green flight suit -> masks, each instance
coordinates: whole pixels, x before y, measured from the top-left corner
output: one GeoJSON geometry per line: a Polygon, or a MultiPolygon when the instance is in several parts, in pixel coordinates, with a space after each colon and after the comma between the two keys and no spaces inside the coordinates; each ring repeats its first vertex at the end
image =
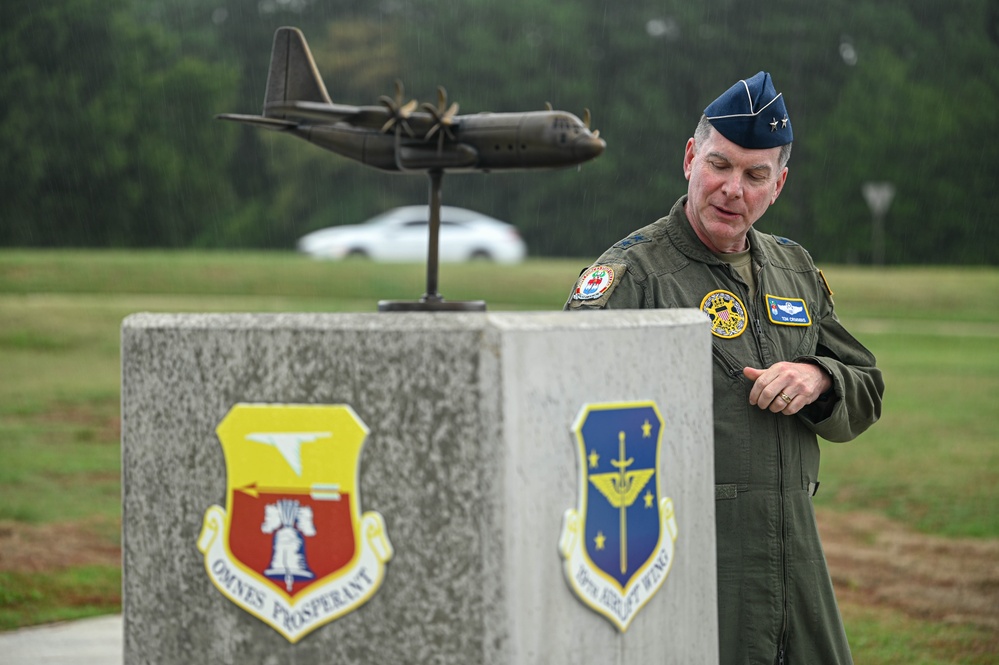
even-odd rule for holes
{"type": "Polygon", "coordinates": [[[668,216],[640,229],[605,252],[594,264],[610,267],[614,277],[608,286],[606,274],[582,273],[565,308],[699,308],[709,316],[712,326],[718,602],[720,652],[722,665],[772,664],[811,665],[853,663],[817,531],[811,496],[818,483],[819,449],[816,435],[835,442],[853,439],[879,419],[884,385],[873,355],[843,328],[837,317],[828,287],[806,251],[799,244],[750,229],[748,236],[757,284],[754,295],[732,267],[718,259],[696,236],[684,213],[685,196],[676,203],[668,216]],[[743,366],[766,368],[780,361],[809,362],[821,366],[832,377],[833,389],[792,417],[776,414],[749,404],[751,382],[742,375],[743,366]]]}

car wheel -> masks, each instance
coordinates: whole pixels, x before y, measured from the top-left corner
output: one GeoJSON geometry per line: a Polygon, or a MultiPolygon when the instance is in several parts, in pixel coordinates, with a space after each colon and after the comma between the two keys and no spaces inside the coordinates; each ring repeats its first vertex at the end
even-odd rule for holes
{"type": "Polygon", "coordinates": [[[346,257],[348,258],[361,259],[365,259],[370,258],[368,254],[365,250],[358,248],[353,248],[347,252],[346,257]]]}
{"type": "Polygon", "coordinates": [[[492,260],[491,254],[487,250],[479,249],[474,251],[473,251],[470,257],[471,261],[483,261],[487,262],[492,260]]]}

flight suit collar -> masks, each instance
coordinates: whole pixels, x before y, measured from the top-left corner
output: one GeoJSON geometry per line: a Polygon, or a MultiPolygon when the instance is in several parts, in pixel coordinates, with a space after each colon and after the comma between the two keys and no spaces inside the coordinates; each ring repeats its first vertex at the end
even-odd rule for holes
{"type": "MultiPolygon", "coordinates": [[[[723,263],[717,256],[706,247],[696,234],[686,216],[684,206],[688,198],[684,194],[674,205],[668,217],[667,232],[671,240],[678,250],[690,259],[702,263],[714,265],[719,265],[723,263]]],[[[760,235],[754,228],[750,228],[747,235],[754,264],[765,265],[770,263],[769,258],[760,239],[760,235]]]]}

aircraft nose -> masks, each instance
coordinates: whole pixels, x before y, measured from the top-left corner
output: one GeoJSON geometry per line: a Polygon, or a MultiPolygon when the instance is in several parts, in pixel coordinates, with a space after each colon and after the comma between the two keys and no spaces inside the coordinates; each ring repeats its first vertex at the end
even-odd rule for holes
{"type": "Polygon", "coordinates": [[[602,154],[606,147],[606,142],[600,138],[591,134],[579,137],[573,147],[574,155],[581,160],[590,160],[602,154]]]}

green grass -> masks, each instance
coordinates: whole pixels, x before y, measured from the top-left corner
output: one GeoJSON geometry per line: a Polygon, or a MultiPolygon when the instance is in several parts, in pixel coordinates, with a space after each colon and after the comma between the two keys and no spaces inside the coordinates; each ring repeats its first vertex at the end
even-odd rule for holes
{"type": "MultiPolygon", "coordinates": [[[[994,307],[999,301],[999,269],[983,267],[863,268],[835,266],[823,270],[831,286],[840,316],[861,319],[889,319],[897,322],[896,330],[913,329],[928,326],[932,328],[943,325],[959,328],[963,326],[967,332],[978,330],[983,324],[999,324],[999,312],[994,307]]],[[[997,328],[990,326],[994,337],[997,328]]]]}
{"type": "Polygon", "coordinates": [[[3,453],[4,464],[0,466],[0,519],[31,523],[74,520],[91,516],[118,517],[121,513],[120,478],[120,458],[117,399],[82,399],[74,404],[55,402],[46,403],[36,402],[36,412],[5,413],[0,421],[0,449],[3,453]]]}
{"type": "Polygon", "coordinates": [[[950,536],[999,537],[999,516],[996,487],[999,482],[999,438],[995,426],[999,408],[999,337],[965,337],[913,334],[869,334],[864,336],[885,374],[886,388],[882,420],[853,443],[822,445],[822,487],[815,504],[838,509],[874,509],[924,532],[950,536]]]}
{"type": "Polygon", "coordinates": [[[992,651],[996,639],[986,629],[965,625],[915,620],[893,610],[864,608],[857,606],[844,606],[842,610],[854,661],[860,665],[994,665],[998,658],[992,651]]]}
{"type": "MultiPolygon", "coordinates": [[[[117,525],[120,519],[119,340],[121,320],[133,312],[315,312],[376,311],[378,299],[417,300],[425,290],[425,269],[418,265],[382,265],[364,262],[322,263],[288,253],[0,251],[0,522],[44,524],[93,519],[117,525]]],[[[923,532],[949,537],[999,538],[999,435],[996,431],[999,388],[999,270],[984,268],[879,269],[835,266],[826,269],[842,320],[877,355],[887,383],[883,420],[854,443],[823,445],[822,486],[815,503],[834,510],[874,510],[923,532]]],[[[900,614],[852,607],[844,610],[857,663],[880,665],[995,662],[982,655],[982,631],[966,626],[920,622],[900,614]]],[[[0,629],[118,610],[121,571],[90,567],[34,574],[0,573],[0,629]]],[[[535,260],[513,267],[484,264],[442,265],[439,288],[448,300],[486,299],[490,310],[560,309],[585,259],[535,260]]],[[[113,544],[119,536],[108,528],[105,538],[113,544]]]]}
{"type": "Polygon", "coordinates": [[[0,572],[0,630],[7,630],[21,626],[55,622],[101,615],[120,611],[121,569],[103,566],[86,566],[43,574],[0,572]]]}
{"type": "MultiPolygon", "coordinates": [[[[5,251],[0,254],[0,294],[87,294],[142,295],[129,304],[144,301],[157,310],[160,299],[151,296],[196,296],[184,310],[204,311],[210,296],[238,297],[232,302],[222,305],[220,311],[233,311],[246,307],[266,311],[376,311],[378,299],[416,300],[426,292],[426,269],[420,264],[385,265],[364,261],[328,262],[314,261],[285,252],[211,253],[184,252],[130,252],[65,250],[61,251],[5,251]]],[[[533,260],[515,267],[478,263],[441,265],[439,291],[448,300],[486,299],[492,309],[539,309],[560,308],[585,260],[533,260]]]]}

